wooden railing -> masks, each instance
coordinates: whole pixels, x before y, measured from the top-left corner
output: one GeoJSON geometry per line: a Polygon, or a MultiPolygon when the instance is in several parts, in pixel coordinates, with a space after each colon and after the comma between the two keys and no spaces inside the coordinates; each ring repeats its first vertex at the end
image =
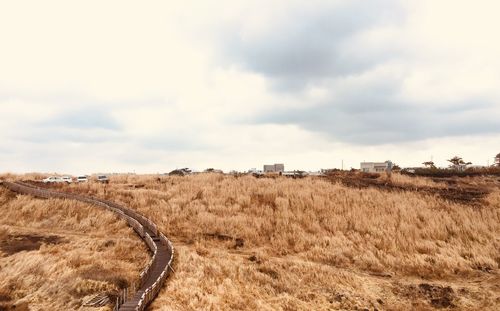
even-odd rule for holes
{"type": "Polygon", "coordinates": [[[144,310],[153,300],[158,294],[170,272],[174,256],[174,249],[172,243],[161,233],[160,233],[156,224],[149,219],[133,210],[110,201],[76,194],[59,192],[43,188],[24,182],[14,182],[2,181],[1,184],[12,191],[23,194],[27,194],[43,198],[52,198],[73,199],[105,208],[115,213],[121,218],[125,220],[143,240],[153,254],[152,258],[140,274],[139,287],[133,284],[131,288],[127,288],[121,291],[117,300],[114,310],[120,310],[120,306],[127,302],[130,299],[136,299],[135,310],[144,310]],[[160,272],[153,272],[153,263],[162,267],[160,272]],[[141,296],[134,298],[134,293],[136,288],[143,292],[141,296]],[[152,285],[145,287],[146,281],[152,279],[155,281],[152,285]],[[154,241],[153,237],[159,237],[158,241],[154,241]],[[159,254],[160,246],[164,253],[159,254]]]}

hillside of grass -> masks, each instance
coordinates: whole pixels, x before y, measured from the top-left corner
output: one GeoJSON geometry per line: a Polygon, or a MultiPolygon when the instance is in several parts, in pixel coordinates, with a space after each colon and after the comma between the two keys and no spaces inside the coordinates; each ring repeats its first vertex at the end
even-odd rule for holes
{"type": "Polygon", "coordinates": [[[0,310],[111,310],[109,306],[102,308],[86,308],[82,306],[85,301],[97,294],[103,294],[113,301],[120,289],[124,288],[137,281],[140,272],[149,259],[148,252],[142,242],[129,227],[112,213],[96,207],[74,201],[57,199],[43,200],[24,195],[16,195],[0,186],[0,310]]]}
{"type": "MultiPolygon", "coordinates": [[[[109,199],[133,208],[154,220],[173,242],[176,252],[173,273],[150,310],[376,310],[424,310],[448,308],[458,310],[498,310],[500,303],[500,252],[500,192],[495,180],[470,178],[453,185],[454,191],[460,191],[462,184],[486,189],[476,201],[449,200],[437,193],[418,191],[424,188],[446,192],[450,183],[400,176],[392,177],[393,181],[377,179],[377,187],[352,187],[332,179],[312,178],[303,179],[238,177],[213,174],[202,174],[182,177],[122,175],[112,177],[109,185],[93,183],[53,186],[58,190],[86,194],[109,199]]],[[[13,178],[29,179],[28,175],[13,178]]]]}
{"type": "MultiPolygon", "coordinates": [[[[326,180],[315,178],[304,179],[236,177],[212,174],[182,177],[116,176],[107,187],[98,184],[74,185],[67,190],[101,196],[125,204],[154,219],[174,242],[177,252],[174,276],[152,306],[152,310],[214,309],[225,310],[243,309],[324,310],[365,308],[372,309],[399,310],[453,307],[464,310],[497,309],[499,305],[500,223],[500,191],[491,191],[479,204],[471,205],[454,203],[435,195],[410,191],[386,191],[376,188],[354,189],[326,180]]],[[[418,179],[416,185],[430,185],[441,189],[444,185],[418,179]]],[[[402,177],[394,182],[401,184],[411,184],[412,180],[402,177]]]]}

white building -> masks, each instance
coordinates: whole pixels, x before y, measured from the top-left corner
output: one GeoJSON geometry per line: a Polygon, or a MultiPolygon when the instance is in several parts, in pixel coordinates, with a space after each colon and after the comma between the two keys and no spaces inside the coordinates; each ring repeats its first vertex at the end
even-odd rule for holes
{"type": "Polygon", "coordinates": [[[360,169],[362,172],[373,173],[377,173],[387,171],[391,171],[393,164],[391,161],[386,161],[384,162],[361,162],[360,165],[360,169]]]}
{"type": "Polygon", "coordinates": [[[248,170],[248,173],[253,174],[259,174],[257,175],[263,174],[263,171],[261,170],[256,169],[258,168],[251,168],[252,169],[248,170]]]}

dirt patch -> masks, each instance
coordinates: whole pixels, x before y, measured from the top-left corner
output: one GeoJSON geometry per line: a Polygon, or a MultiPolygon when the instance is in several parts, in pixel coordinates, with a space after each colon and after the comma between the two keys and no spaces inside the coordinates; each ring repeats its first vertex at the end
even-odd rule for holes
{"type": "Polygon", "coordinates": [[[275,270],[269,268],[263,267],[259,268],[258,267],[258,271],[269,276],[273,279],[278,279],[279,277],[279,273],[275,270]]]}
{"type": "Polygon", "coordinates": [[[145,184],[127,184],[127,187],[132,188],[144,188],[145,186],[145,184]]]}
{"type": "Polygon", "coordinates": [[[240,238],[238,238],[223,234],[216,232],[214,233],[204,233],[203,236],[207,238],[211,238],[216,239],[222,241],[234,241],[235,243],[233,247],[234,248],[239,248],[244,247],[245,242],[244,239],[240,238]]]}
{"type": "Polygon", "coordinates": [[[65,242],[61,237],[53,235],[49,236],[35,235],[8,235],[7,237],[0,241],[0,250],[4,253],[9,256],[22,251],[34,251],[39,249],[42,244],[49,244],[53,245],[58,244],[65,242]]]}
{"type": "Polygon", "coordinates": [[[409,191],[432,195],[436,195],[444,199],[454,202],[471,205],[479,205],[483,198],[490,193],[488,188],[472,185],[467,185],[459,183],[455,180],[447,180],[447,188],[437,188],[426,186],[404,185],[399,185],[391,183],[390,180],[386,181],[378,179],[381,175],[377,174],[361,173],[343,172],[336,172],[328,175],[326,178],[334,182],[339,182],[348,187],[361,189],[364,188],[375,188],[387,191],[409,191]]]}
{"type": "Polygon", "coordinates": [[[0,300],[0,311],[29,311],[29,307],[27,302],[18,303],[16,304],[8,302],[1,302],[0,300]]]}
{"type": "Polygon", "coordinates": [[[4,292],[0,292],[0,311],[4,310],[1,308],[5,307],[11,303],[12,298],[4,292]]]}
{"type": "Polygon", "coordinates": [[[0,302],[10,301],[12,299],[8,296],[3,294],[0,294],[0,302]]]}
{"type": "Polygon", "coordinates": [[[432,284],[424,283],[416,285],[407,285],[395,284],[394,290],[395,294],[399,294],[409,299],[415,300],[422,299],[435,308],[453,308],[456,306],[454,302],[457,298],[455,291],[449,286],[444,286],[432,284]]]}
{"type": "Polygon", "coordinates": [[[63,187],[68,184],[64,183],[45,183],[41,181],[29,180],[22,180],[22,182],[30,185],[42,188],[46,188],[59,189],[63,188],[63,187]]]}
{"type": "Polygon", "coordinates": [[[454,292],[452,288],[448,286],[444,287],[440,286],[423,283],[418,286],[420,293],[426,297],[430,300],[430,304],[438,308],[443,308],[454,307],[453,301],[455,297],[454,296],[454,292]]]}
{"type": "Polygon", "coordinates": [[[403,174],[426,177],[437,177],[441,178],[454,177],[467,177],[488,176],[492,176],[496,177],[500,176],[500,167],[487,167],[489,168],[475,169],[468,169],[464,171],[460,171],[449,169],[435,169],[423,168],[417,169],[413,172],[409,172],[405,170],[400,171],[403,174]]]}
{"type": "Polygon", "coordinates": [[[235,248],[245,247],[244,246],[244,239],[240,238],[236,238],[235,241],[234,249],[235,248]]]}

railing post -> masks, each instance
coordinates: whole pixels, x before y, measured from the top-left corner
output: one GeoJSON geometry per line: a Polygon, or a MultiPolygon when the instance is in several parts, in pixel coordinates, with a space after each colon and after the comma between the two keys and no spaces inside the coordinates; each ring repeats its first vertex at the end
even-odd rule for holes
{"type": "MultiPolygon", "coordinates": [[[[156,296],[160,292],[161,286],[167,277],[170,271],[175,272],[171,265],[174,254],[174,250],[172,244],[159,230],[154,222],[138,213],[108,201],[73,194],[59,193],[57,191],[47,190],[27,184],[6,182],[3,184],[15,192],[23,193],[46,198],[58,198],[73,199],[103,207],[113,212],[117,213],[120,217],[125,219],[130,226],[136,230],[153,252],[153,257],[151,261],[141,274],[140,285],[140,289],[144,284],[146,279],[151,273],[154,261],[157,258],[159,249],[156,243],[149,234],[145,232],[145,228],[151,230],[152,235],[160,238],[160,244],[164,245],[171,252],[171,256],[166,266],[159,276],[156,279],[153,285],[145,289],[144,293],[140,296],[140,301],[135,309],[138,310],[143,310],[156,296]]],[[[136,285],[134,282],[131,286],[119,291],[113,310],[119,310],[121,305],[125,303],[129,297],[130,293],[134,294],[136,290],[136,285]]]]}

